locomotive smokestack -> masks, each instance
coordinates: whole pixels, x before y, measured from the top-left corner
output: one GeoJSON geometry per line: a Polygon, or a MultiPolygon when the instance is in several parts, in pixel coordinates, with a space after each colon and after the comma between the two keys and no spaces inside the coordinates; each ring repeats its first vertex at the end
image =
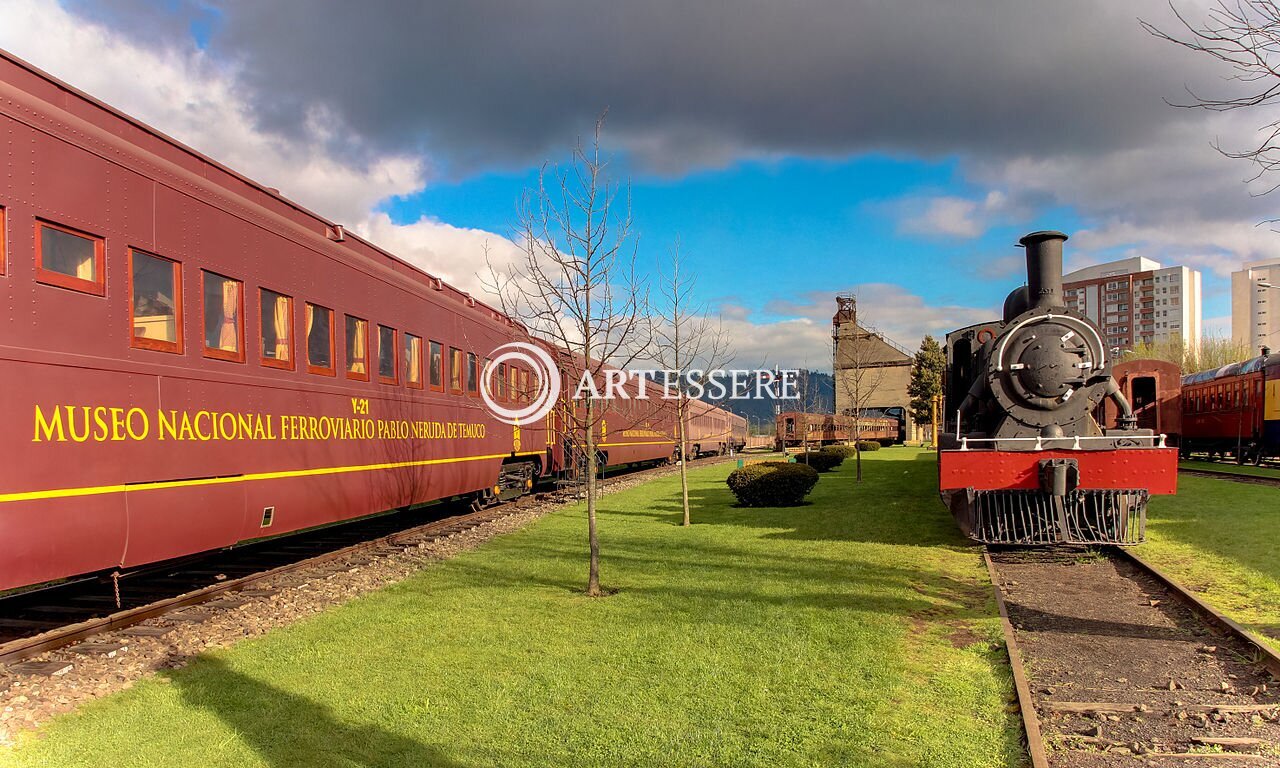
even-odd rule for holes
{"type": "Polygon", "coordinates": [[[1038,231],[1025,236],[1018,241],[1026,250],[1029,298],[1032,307],[1062,306],[1064,302],[1062,283],[1062,244],[1068,239],[1066,234],[1055,231],[1038,231]]]}

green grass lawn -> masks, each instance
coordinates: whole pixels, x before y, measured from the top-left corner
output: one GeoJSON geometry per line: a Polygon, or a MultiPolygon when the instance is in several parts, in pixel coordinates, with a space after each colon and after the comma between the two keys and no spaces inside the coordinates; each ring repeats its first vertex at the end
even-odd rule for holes
{"type": "Polygon", "coordinates": [[[603,583],[619,592],[603,600],[585,598],[585,512],[570,508],[398,584],[302,623],[196,660],[193,664],[62,717],[0,756],[0,764],[23,766],[519,766],[1010,766],[1020,764],[1019,727],[1009,709],[1012,691],[989,584],[977,550],[964,544],[935,494],[933,457],[916,449],[896,448],[863,456],[867,480],[855,486],[852,462],[822,478],[805,507],[787,509],[737,509],[723,482],[729,465],[693,469],[694,527],[679,527],[678,478],[668,477],[602,500],[603,583]]]}
{"type": "Polygon", "coordinates": [[[1194,460],[1182,460],[1178,463],[1180,468],[1198,470],[1216,471],[1221,472],[1266,477],[1280,477],[1280,470],[1266,466],[1256,467],[1249,465],[1238,465],[1227,462],[1217,462],[1194,460]]]}
{"type": "Polygon", "coordinates": [[[1217,479],[1180,476],[1178,496],[1153,498],[1149,506],[1148,541],[1135,550],[1180,583],[1200,593],[1204,600],[1255,632],[1272,637],[1272,645],[1280,648],[1280,587],[1280,489],[1217,479]]]}

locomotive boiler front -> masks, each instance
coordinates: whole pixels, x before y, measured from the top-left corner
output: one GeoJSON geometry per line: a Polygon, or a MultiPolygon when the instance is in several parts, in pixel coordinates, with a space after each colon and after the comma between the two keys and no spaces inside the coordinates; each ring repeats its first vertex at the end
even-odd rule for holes
{"type": "Polygon", "coordinates": [[[939,462],[940,491],[967,535],[985,543],[1048,544],[1061,542],[1133,544],[1144,538],[1146,503],[1150,493],[1173,493],[1176,486],[1176,450],[1164,447],[1162,436],[1137,428],[1132,409],[1111,375],[1112,357],[1095,323],[1066,304],[1063,296],[1062,253],[1067,236],[1055,231],[1030,233],[1018,242],[1026,249],[1027,283],[1007,296],[1002,320],[961,329],[947,336],[947,397],[961,400],[946,424],[950,433],[941,443],[939,462]],[[1119,429],[1104,430],[1094,418],[1098,406],[1107,399],[1114,401],[1119,429]]]}
{"type": "Polygon", "coordinates": [[[1049,439],[1102,436],[1102,432],[1091,414],[1104,397],[1115,399],[1123,426],[1133,426],[1133,413],[1111,376],[1108,352],[1096,326],[1087,318],[1066,306],[1062,296],[1062,245],[1068,236],[1056,231],[1030,233],[1019,241],[1026,250],[1028,284],[1013,291],[1006,300],[1003,329],[979,349],[976,379],[960,407],[961,420],[969,423],[971,436],[995,438],[997,446],[1011,450],[1030,447],[1036,438],[1049,439]]]}

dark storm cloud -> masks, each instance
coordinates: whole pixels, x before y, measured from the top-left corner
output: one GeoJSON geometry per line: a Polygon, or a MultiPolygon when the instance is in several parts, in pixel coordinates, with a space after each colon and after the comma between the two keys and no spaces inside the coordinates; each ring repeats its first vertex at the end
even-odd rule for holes
{"type": "MultiPolygon", "coordinates": [[[[953,153],[1083,152],[1129,144],[1183,116],[1161,100],[1178,93],[1200,64],[1140,31],[1135,16],[1166,18],[1168,7],[1155,3],[996,1],[982,2],[670,2],[500,2],[354,3],[347,0],[222,1],[211,4],[219,11],[210,51],[237,60],[265,128],[294,133],[317,103],[386,152],[423,149],[457,169],[537,162],[588,128],[603,106],[610,106],[609,133],[655,167],[671,169],[722,162],[744,154],[794,153],[832,156],[873,149],[926,154],[953,153]]],[[[126,32],[146,0],[121,0],[115,11],[96,14],[126,32]]]]}

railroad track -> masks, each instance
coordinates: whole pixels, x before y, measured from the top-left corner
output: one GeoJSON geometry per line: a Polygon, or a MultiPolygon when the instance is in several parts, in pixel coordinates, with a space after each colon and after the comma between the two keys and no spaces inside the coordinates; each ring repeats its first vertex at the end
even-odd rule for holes
{"type": "MultiPolygon", "coordinates": [[[[109,632],[137,633],[142,636],[163,634],[164,628],[138,626],[151,619],[164,618],[178,622],[204,620],[208,613],[183,613],[183,609],[201,606],[206,609],[235,608],[247,601],[269,597],[275,590],[254,590],[254,586],[292,573],[310,579],[333,574],[325,566],[344,568],[403,548],[452,536],[513,514],[532,504],[570,503],[580,497],[577,491],[559,490],[522,497],[478,510],[423,522],[412,513],[391,513],[185,559],[123,575],[119,580],[87,579],[0,598],[0,665],[17,674],[57,674],[69,666],[64,661],[26,661],[47,652],[82,642],[88,651],[108,653],[116,643],[100,644],[85,642],[109,632]]],[[[601,481],[606,487],[650,474],[674,471],[670,466],[615,473],[601,481]]],[[[700,464],[714,464],[728,459],[713,457],[696,461],[700,464]]]]}
{"type": "Polygon", "coordinates": [[[996,592],[1033,768],[1095,768],[1142,765],[1212,766],[1280,765],[1280,654],[1127,549],[989,550],[984,555],[996,592]]]}
{"type": "Polygon", "coordinates": [[[1270,477],[1197,468],[1179,468],[1179,474],[1195,477],[1204,477],[1227,480],[1244,483],[1271,486],[1280,486],[1280,476],[1270,477]]]}

